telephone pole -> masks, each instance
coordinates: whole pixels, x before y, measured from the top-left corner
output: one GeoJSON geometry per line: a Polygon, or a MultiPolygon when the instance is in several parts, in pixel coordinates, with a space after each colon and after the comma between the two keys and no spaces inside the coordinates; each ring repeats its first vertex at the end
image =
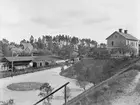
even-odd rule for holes
{"type": "MultiPolygon", "coordinates": [[[[13,71],[13,58],[12,61],[12,71],[11,76],[14,76],[12,75],[13,71]]],[[[13,50],[12,52],[12,59],[13,57],[13,50]]]]}

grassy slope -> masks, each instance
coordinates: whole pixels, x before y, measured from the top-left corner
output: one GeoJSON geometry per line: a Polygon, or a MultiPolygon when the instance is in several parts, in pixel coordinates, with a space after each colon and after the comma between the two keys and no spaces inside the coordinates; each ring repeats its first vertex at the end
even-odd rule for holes
{"type": "MultiPolygon", "coordinates": [[[[81,101],[81,105],[139,105],[140,101],[140,78],[140,61],[134,64],[129,70],[129,71],[124,72],[115,78],[110,80],[106,83],[99,86],[99,87],[92,91],[86,96],[79,101],[81,101]]],[[[79,104],[78,102],[73,105],[77,105],[79,104]]]]}
{"type": "MultiPolygon", "coordinates": [[[[103,71],[103,66],[107,64],[107,63],[112,65],[106,67],[105,70],[107,69],[108,71],[108,69],[112,72],[114,72],[110,74],[113,75],[117,72],[119,72],[120,68],[122,68],[125,64],[129,63],[130,60],[123,61],[108,59],[110,60],[99,60],[95,59],[97,60],[91,59],[87,58],[89,59],[85,59],[83,60],[84,64],[83,66],[86,65],[95,65],[96,67],[94,68],[99,67],[100,67],[101,71],[103,71]]],[[[73,72],[74,70],[72,65],[71,67],[70,67],[64,71],[61,72],[60,75],[71,78],[74,78],[76,76],[72,74],[75,74],[73,72]]]]}
{"type": "Polygon", "coordinates": [[[129,92],[125,92],[127,91],[125,90],[129,88],[131,83],[135,78],[138,73],[138,71],[136,70],[130,70],[132,71],[128,71],[123,74],[122,74],[115,79],[110,81],[107,81],[109,82],[101,86],[97,89],[94,91],[93,91],[85,97],[82,99],[81,100],[81,105],[85,105],[86,102],[89,105],[120,105],[116,103],[116,99],[120,99],[120,97],[125,96],[129,96],[137,92],[138,93],[140,94],[139,88],[138,87],[139,85],[133,90],[129,92]],[[87,100],[88,98],[88,102],[87,100]]]}
{"type": "MultiPolygon", "coordinates": [[[[91,64],[102,68],[104,63],[108,60],[96,60],[89,58],[88,59],[84,59],[83,61],[84,63],[83,68],[85,64],[86,65],[91,65],[91,64]]],[[[73,70],[73,66],[72,66],[68,68],[64,71],[60,72],[60,75],[71,78],[75,78],[74,77],[73,73],[72,73],[74,69],[73,70]]],[[[75,63],[75,65],[76,65],[76,64],[75,63]]]]}

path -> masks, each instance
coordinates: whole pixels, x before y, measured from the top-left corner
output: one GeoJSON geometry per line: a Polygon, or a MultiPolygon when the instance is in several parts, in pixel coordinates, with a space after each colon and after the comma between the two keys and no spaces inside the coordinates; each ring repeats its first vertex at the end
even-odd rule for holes
{"type": "MultiPolygon", "coordinates": [[[[32,105],[40,99],[38,95],[39,91],[28,91],[24,92],[20,91],[12,91],[7,89],[7,86],[12,83],[25,82],[42,82],[42,83],[46,82],[50,83],[51,86],[56,89],[57,88],[66,83],[66,82],[70,82],[70,84],[68,85],[72,90],[72,97],[74,97],[78,95],[78,94],[82,92],[82,90],[78,87],[75,84],[75,80],[60,76],[59,73],[61,69],[59,66],[58,68],[48,69],[50,70],[41,71],[33,73],[26,74],[13,77],[11,77],[0,79],[0,100],[4,101],[10,99],[10,98],[14,99],[15,103],[18,105],[32,105]]],[[[54,95],[55,99],[52,101],[52,105],[62,105],[64,102],[62,95],[63,97],[62,91],[64,90],[60,90],[54,95]]],[[[41,105],[40,103],[39,105],[41,105]]]]}

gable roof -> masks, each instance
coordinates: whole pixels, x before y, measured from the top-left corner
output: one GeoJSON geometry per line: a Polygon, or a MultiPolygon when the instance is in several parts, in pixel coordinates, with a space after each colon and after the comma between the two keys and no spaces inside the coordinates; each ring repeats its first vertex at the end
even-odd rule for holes
{"type": "Polygon", "coordinates": [[[3,58],[11,62],[12,61],[32,61],[33,59],[33,57],[29,56],[25,56],[27,57],[5,57],[3,58]]]}
{"type": "Polygon", "coordinates": [[[56,60],[60,60],[61,58],[57,56],[49,55],[45,56],[34,56],[34,57],[33,61],[47,61],[45,60],[49,61],[56,60]]]}
{"type": "Polygon", "coordinates": [[[132,40],[138,41],[138,39],[130,34],[126,34],[121,32],[116,31],[108,37],[107,36],[106,40],[110,38],[112,35],[116,33],[122,36],[127,39],[132,40]]]}

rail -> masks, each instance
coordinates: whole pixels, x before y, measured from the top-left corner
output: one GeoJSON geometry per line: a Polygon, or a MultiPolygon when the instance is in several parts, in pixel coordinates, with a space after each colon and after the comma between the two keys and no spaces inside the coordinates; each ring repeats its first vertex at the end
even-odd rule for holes
{"type": "Polygon", "coordinates": [[[37,102],[34,104],[32,105],[37,105],[38,104],[44,100],[58,91],[64,87],[65,89],[65,105],[66,105],[67,101],[66,94],[66,86],[70,83],[68,82],[66,83],[51,93],[37,102]]]}

